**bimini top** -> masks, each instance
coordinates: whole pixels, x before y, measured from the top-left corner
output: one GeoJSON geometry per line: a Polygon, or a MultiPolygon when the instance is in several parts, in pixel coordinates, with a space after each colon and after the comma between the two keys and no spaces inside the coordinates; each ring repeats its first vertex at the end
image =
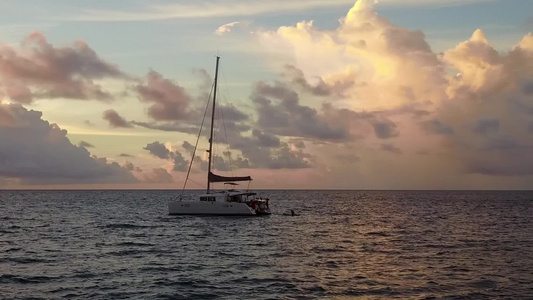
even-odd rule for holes
{"type": "Polygon", "coordinates": [[[209,172],[208,177],[209,182],[227,182],[246,181],[250,181],[253,179],[249,176],[241,177],[228,177],[217,175],[211,172],[209,172]]]}
{"type": "Polygon", "coordinates": [[[247,192],[232,190],[234,191],[228,191],[230,196],[237,196],[241,195],[246,196],[253,196],[258,194],[254,192],[247,192]]]}

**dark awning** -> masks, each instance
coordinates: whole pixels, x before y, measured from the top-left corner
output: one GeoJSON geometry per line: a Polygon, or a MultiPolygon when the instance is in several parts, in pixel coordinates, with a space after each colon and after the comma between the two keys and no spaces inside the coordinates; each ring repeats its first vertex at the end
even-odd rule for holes
{"type": "Polygon", "coordinates": [[[227,182],[246,181],[250,181],[253,179],[249,176],[241,177],[227,177],[214,174],[211,172],[209,172],[208,177],[209,182],[227,182]]]}

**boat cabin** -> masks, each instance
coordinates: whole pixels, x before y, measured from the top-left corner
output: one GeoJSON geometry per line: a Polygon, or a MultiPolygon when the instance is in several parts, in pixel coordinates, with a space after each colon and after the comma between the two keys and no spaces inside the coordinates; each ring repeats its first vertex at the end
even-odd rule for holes
{"type": "Polygon", "coordinates": [[[200,195],[200,201],[217,202],[231,202],[246,203],[254,200],[256,193],[251,192],[247,192],[232,190],[227,191],[215,193],[200,195]]]}

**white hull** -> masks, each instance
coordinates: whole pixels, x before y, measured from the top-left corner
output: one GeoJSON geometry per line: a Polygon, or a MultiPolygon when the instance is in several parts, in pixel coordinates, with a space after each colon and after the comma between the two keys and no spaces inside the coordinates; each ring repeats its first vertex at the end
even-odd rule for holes
{"type": "Polygon", "coordinates": [[[169,215],[215,215],[238,216],[253,216],[257,213],[245,203],[227,202],[203,201],[177,201],[173,202],[169,202],[169,215]]]}

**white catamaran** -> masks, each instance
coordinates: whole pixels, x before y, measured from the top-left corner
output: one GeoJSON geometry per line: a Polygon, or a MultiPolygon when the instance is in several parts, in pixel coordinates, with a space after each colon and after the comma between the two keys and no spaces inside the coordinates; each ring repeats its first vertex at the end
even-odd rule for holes
{"type": "MultiPolygon", "coordinates": [[[[205,194],[199,196],[198,198],[187,201],[181,198],[177,201],[169,202],[169,215],[212,215],[245,216],[270,215],[269,198],[260,198],[253,192],[235,190],[231,188],[225,191],[213,191],[211,188],[211,183],[224,183],[230,187],[236,185],[235,182],[248,181],[252,180],[250,176],[240,177],[227,177],[214,174],[211,170],[212,166],[213,133],[215,114],[215,104],[217,93],[217,87],[219,63],[220,57],[217,56],[216,63],[213,99],[211,115],[211,121],[208,156],[207,190],[205,194]]],[[[192,164],[192,159],[187,176],[188,177],[192,164]]],[[[195,153],[192,156],[194,160],[195,153]]]]}

